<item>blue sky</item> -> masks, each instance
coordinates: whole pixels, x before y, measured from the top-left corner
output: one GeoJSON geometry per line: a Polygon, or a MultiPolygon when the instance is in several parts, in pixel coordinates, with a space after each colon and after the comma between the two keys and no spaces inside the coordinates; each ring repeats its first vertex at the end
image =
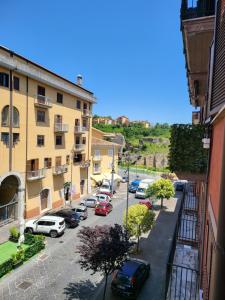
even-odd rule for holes
{"type": "Polygon", "coordinates": [[[5,46],[71,80],[75,81],[77,74],[81,73],[84,78],[84,86],[96,94],[98,101],[94,108],[94,112],[101,115],[111,115],[115,117],[122,114],[127,116],[131,119],[146,119],[152,122],[186,123],[191,121],[191,113],[192,109],[189,103],[184,63],[182,40],[179,17],[180,1],[118,0],[40,0],[36,1],[24,0],[13,0],[1,2],[1,22],[0,37],[0,44],[5,46]]]}

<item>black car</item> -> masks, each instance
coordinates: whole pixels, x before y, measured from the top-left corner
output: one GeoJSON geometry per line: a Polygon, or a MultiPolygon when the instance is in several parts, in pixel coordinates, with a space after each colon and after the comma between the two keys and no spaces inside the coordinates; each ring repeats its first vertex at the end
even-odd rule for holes
{"type": "Polygon", "coordinates": [[[111,284],[111,288],[113,293],[116,294],[129,298],[136,299],[137,296],[140,289],[149,275],[150,271],[150,264],[147,262],[143,260],[137,259],[128,259],[123,265],[121,269],[120,269],[116,272],[111,284]]]}
{"type": "Polygon", "coordinates": [[[80,221],[80,217],[77,213],[70,209],[63,209],[56,212],[52,213],[52,215],[63,217],[65,221],[67,229],[68,228],[74,228],[78,226],[80,221]]]}

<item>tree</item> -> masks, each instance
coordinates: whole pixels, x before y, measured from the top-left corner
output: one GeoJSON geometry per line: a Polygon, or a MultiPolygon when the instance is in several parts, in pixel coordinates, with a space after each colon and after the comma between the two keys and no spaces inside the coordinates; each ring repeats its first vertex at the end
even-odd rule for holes
{"type": "MultiPolygon", "coordinates": [[[[139,241],[141,234],[146,232],[150,230],[152,228],[154,221],[155,217],[155,213],[147,208],[145,205],[140,204],[136,204],[131,206],[128,208],[127,231],[129,232],[130,236],[134,236],[138,239],[137,246],[137,253],[139,249],[139,241]]],[[[123,220],[124,226],[126,226],[126,210],[124,213],[123,220]]]]}
{"type": "Polygon", "coordinates": [[[80,239],[81,244],[77,246],[78,251],[77,251],[80,255],[79,263],[82,269],[86,270],[92,270],[93,274],[97,272],[102,273],[105,277],[105,283],[104,290],[103,299],[105,299],[108,276],[114,271],[122,266],[125,259],[128,251],[131,245],[126,238],[126,234],[122,226],[116,224],[112,227],[106,225],[102,226],[88,227],[84,227],[79,231],[78,236],[80,239]]]}
{"type": "Polygon", "coordinates": [[[168,179],[161,178],[156,181],[151,185],[149,187],[147,191],[147,196],[149,197],[154,196],[158,199],[161,199],[161,208],[163,208],[163,201],[164,199],[168,199],[174,196],[175,195],[173,183],[168,179]]]}

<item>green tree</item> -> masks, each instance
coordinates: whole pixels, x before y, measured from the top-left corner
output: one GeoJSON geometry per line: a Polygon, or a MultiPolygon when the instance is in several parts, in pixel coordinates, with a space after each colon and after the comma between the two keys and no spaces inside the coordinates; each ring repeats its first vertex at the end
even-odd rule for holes
{"type": "Polygon", "coordinates": [[[147,190],[147,196],[149,197],[154,196],[158,199],[161,199],[161,208],[163,208],[163,201],[164,199],[168,199],[174,196],[175,194],[173,183],[168,179],[161,178],[156,181],[151,185],[149,187],[147,190]]]}
{"type": "MultiPolygon", "coordinates": [[[[134,236],[138,239],[137,246],[137,253],[139,249],[139,241],[141,234],[146,232],[150,230],[154,224],[155,214],[154,212],[150,210],[144,205],[138,204],[134,204],[128,208],[127,231],[128,230],[130,236],[134,236]]],[[[126,226],[126,210],[124,213],[123,220],[124,226],[126,226]]]]}

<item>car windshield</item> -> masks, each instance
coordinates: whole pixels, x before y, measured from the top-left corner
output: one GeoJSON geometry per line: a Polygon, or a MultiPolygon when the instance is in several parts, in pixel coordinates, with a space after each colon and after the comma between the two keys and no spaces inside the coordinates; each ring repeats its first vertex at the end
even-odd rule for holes
{"type": "Polygon", "coordinates": [[[118,273],[117,276],[116,280],[117,279],[120,283],[126,284],[129,284],[130,282],[130,277],[122,273],[118,273]]]}
{"type": "Polygon", "coordinates": [[[78,208],[77,207],[76,212],[83,212],[84,210],[78,208]]]}
{"type": "Polygon", "coordinates": [[[100,204],[95,207],[99,208],[105,208],[105,205],[102,205],[100,204]]]}
{"type": "Polygon", "coordinates": [[[138,188],[138,192],[145,192],[145,189],[143,188],[138,188]]]}
{"type": "Polygon", "coordinates": [[[109,189],[110,188],[109,185],[102,185],[101,188],[105,189],[109,189]]]}

